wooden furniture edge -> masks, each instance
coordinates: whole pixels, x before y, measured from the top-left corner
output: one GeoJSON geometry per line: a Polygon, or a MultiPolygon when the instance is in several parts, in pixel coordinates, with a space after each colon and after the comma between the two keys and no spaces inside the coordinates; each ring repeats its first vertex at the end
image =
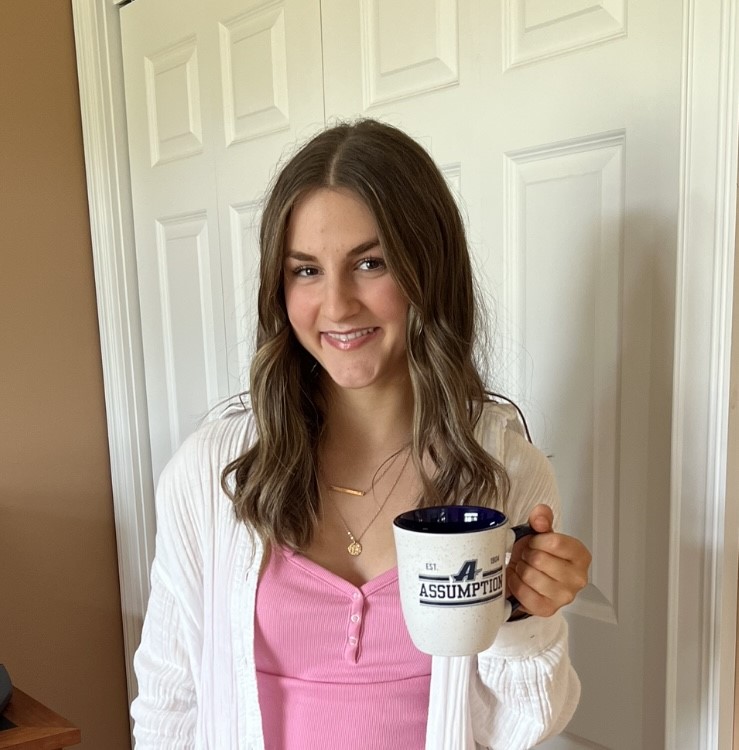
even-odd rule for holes
{"type": "Polygon", "coordinates": [[[14,686],[12,698],[2,716],[17,726],[13,728],[0,731],[0,750],[7,748],[22,750],[26,748],[37,750],[55,750],[80,743],[81,739],[80,729],[18,688],[14,686]]]}

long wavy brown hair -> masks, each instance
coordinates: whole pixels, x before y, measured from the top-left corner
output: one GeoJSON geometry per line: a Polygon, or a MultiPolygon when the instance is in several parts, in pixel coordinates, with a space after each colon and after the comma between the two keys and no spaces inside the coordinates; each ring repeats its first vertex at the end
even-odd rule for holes
{"type": "Polygon", "coordinates": [[[292,210],[298,200],[318,188],[347,188],[359,196],[373,213],[387,266],[409,302],[406,337],[407,354],[414,399],[411,456],[423,483],[419,506],[472,502],[503,507],[508,490],[506,470],[479,445],[473,433],[486,396],[475,356],[477,310],[474,282],[462,218],[445,179],[425,150],[401,130],[374,120],[366,119],[327,128],[301,147],[278,174],[267,197],[261,224],[257,346],[250,373],[250,396],[259,440],[243,455],[229,464],[222,474],[222,485],[233,501],[237,515],[266,542],[303,550],[311,541],[320,513],[317,454],[324,422],[319,390],[318,363],[300,346],[288,322],[283,283],[285,237],[292,210]],[[424,456],[430,457],[434,470],[429,473],[424,467],[424,456]]]}

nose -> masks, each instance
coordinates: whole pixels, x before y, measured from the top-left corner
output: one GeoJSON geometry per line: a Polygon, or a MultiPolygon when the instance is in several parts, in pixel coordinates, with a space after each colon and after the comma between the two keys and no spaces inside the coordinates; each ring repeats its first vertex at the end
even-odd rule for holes
{"type": "Polygon", "coordinates": [[[327,277],[323,302],[323,313],[326,318],[336,322],[347,319],[357,312],[359,308],[359,301],[352,281],[338,275],[333,277],[327,277]]]}

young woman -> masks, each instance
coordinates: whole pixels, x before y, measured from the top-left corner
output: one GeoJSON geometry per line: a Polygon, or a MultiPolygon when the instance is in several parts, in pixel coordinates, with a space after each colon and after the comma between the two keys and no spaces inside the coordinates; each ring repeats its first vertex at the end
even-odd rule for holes
{"type": "Polygon", "coordinates": [[[150,602],[135,663],[140,693],[132,707],[138,748],[416,750],[422,748],[486,747],[522,750],[561,730],[570,718],[579,699],[579,683],[568,658],[566,623],[558,611],[586,584],[590,555],[579,541],[555,531],[560,503],[549,461],[524,438],[514,409],[488,399],[475,361],[476,310],[469,256],[459,212],[442,176],[425,151],[401,131],[370,119],[327,129],[301,148],[277,176],[262,215],[258,343],[251,370],[250,405],[235,408],[189,437],[162,474],[157,497],[158,532],[150,602]],[[541,534],[520,541],[508,569],[508,587],[523,605],[515,620],[503,626],[491,649],[473,658],[436,659],[414,649],[400,612],[392,519],[410,507],[452,503],[487,504],[504,510],[514,524],[529,521],[541,534]]]}

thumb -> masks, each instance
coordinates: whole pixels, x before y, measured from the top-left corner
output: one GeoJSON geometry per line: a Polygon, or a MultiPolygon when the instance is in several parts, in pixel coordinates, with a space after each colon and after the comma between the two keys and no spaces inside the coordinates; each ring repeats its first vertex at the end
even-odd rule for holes
{"type": "Polygon", "coordinates": [[[552,531],[553,527],[553,511],[547,504],[539,504],[532,510],[529,516],[529,523],[535,531],[542,533],[552,531]]]}

